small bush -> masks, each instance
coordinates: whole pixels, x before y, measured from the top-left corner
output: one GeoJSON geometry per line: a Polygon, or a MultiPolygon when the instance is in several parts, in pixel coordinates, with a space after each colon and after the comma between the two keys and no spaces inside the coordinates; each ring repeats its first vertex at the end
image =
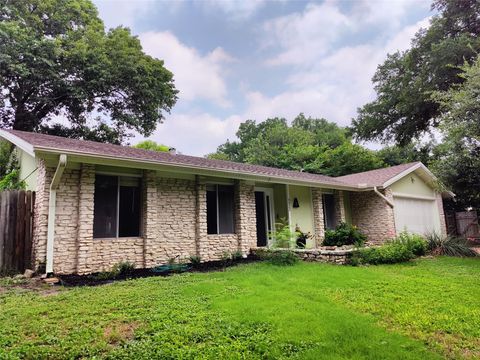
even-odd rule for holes
{"type": "Polygon", "coordinates": [[[198,268],[200,266],[201,262],[201,257],[196,255],[191,255],[189,259],[191,264],[194,268],[198,268]]]}
{"type": "Polygon", "coordinates": [[[130,277],[133,273],[135,266],[134,264],[127,261],[123,261],[125,262],[120,262],[115,265],[112,269],[112,273],[114,274],[116,278],[120,277],[121,278],[125,278],[130,277]]]}
{"type": "Polygon", "coordinates": [[[273,264],[279,266],[291,266],[296,264],[300,261],[298,257],[294,252],[290,251],[273,251],[275,252],[271,252],[268,258],[268,261],[273,264]]]}
{"type": "Polygon", "coordinates": [[[98,280],[109,280],[127,278],[131,277],[136,266],[132,263],[126,261],[124,262],[120,262],[114,265],[110,271],[100,272],[94,277],[98,280]]]}
{"type": "Polygon", "coordinates": [[[271,234],[271,235],[274,240],[273,247],[278,248],[295,248],[297,244],[297,239],[300,233],[296,231],[291,231],[290,226],[287,219],[282,218],[275,224],[277,231],[271,234]]]}
{"type": "Polygon", "coordinates": [[[356,226],[353,226],[342,221],[334,230],[327,230],[325,233],[325,237],[323,245],[328,246],[336,246],[351,245],[362,246],[367,238],[364,234],[360,232],[356,226]]]}
{"type": "Polygon", "coordinates": [[[410,248],[405,244],[398,242],[393,242],[380,246],[380,247],[364,248],[356,250],[352,255],[350,262],[352,265],[371,264],[375,265],[380,264],[390,264],[404,262],[408,261],[414,258],[415,256],[410,248]]]}
{"type": "Polygon", "coordinates": [[[239,250],[235,250],[237,251],[234,251],[231,255],[232,260],[235,261],[239,261],[239,260],[243,259],[243,255],[241,251],[239,250]]]}
{"type": "Polygon", "coordinates": [[[427,235],[427,248],[430,253],[434,255],[458,256],[461,257],[473,257],[477,255],[469,246],[468,242],[466,239],[454,237],[443,235],[436,233],[432,233],[427,235]]]}
{"type": "Polygon", "coordinates": [[[421,235],[415,234],[411,234],[403,230],[398,236],[388,242],[393,243],[403,244],[407,246],[412,252],[416,256],[422,256],[426,254],[427,248],[427,243],[425,239],[421,235]]]}

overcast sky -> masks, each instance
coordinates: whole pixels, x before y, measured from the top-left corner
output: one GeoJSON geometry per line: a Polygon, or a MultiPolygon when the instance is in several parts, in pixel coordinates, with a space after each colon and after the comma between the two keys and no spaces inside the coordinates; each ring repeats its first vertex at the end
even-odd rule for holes
{"type": "MultiPolygon", "coordinates": [[[[201,0],[195,1],[95,0],[101,16],[108,28],[120,25],[128,26],[140,39],[145,52],[165,61],[165,66],[174,73],[175,85],[180,92],[178,102],[163,124],[159,125],[151,139],[175,147],[182,153],[201,156],[213,151],[227,139],[233,140],[239,124],[247,119],[262,121],[269,117],[284,117],[291,120],[302,111],[306,116],[323,117],[344,126],[349,124],[358,107],[374,98],[371,78],[377,66],[389,53],[408,48],[412,37],[418,29],[427,25],[430,15],[430,1],[416,0],[390,0],[379,1],[363,0],[341,1],[253,1],[201,0]]],[[[142,140],[137,137],[132,143],[142,140]]]]}

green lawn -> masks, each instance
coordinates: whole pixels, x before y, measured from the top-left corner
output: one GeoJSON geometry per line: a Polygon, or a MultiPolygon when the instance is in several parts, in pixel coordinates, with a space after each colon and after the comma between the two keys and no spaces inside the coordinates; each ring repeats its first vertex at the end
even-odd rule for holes
{"type": "Polygon", "coordinates": [[[480,358],[480,259],[437,258],[425,259],[402,265],[353,267],[306,263],[291,267],[278,267],[264,263],[237,266],[223,272],[184,274],[165,278],[157,277],[127,281],[91,288],[73,288],[54,293],[12,290],[0,292],[0,358],[122,358],[149,359],[156,358],[179,359],[197,358],[206,359],[274,359],[289,358],[312,359],[405,359],[480,358]]]}

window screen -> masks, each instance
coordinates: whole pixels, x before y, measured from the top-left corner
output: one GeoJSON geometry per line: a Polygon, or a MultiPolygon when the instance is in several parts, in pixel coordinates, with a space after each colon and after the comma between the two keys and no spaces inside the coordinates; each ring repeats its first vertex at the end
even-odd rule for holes
{"type": "Polygon", "coordinates": [[[325,219],[325,228],[328,229],[334,229],[336,225],[335,206],[334,194],[323,194],[324,217],[325,219]]]}
{"type": "Polygon", "coordinates": [[[140,182],[139,178],[100,175],[96,175],[94,199],[94,225],[93,234],[94,238],[128,237],[140,235],[141,199],[140,182]]]}
{"type": "Polygon", "coordinates": [[[207,188],[207,234],[223,234],[234,233],[235,223],[234,191],[233,186],[217,185],[209,185],[207,188]]]}
{"type": "Polygon", "coordinates": [[[117,227],[117,216],[118,182],[118,178],[110,176],[97,175],[95,180],[94,205],[94,222],[93,235],[95,238],[116,237],[117,227]]]}
{"type": "Polygon", "coordinates": [[[119,197],[120,201],[119,205],[119,237],[125,237],[140,236],[140,186],[138,178],[120,178],[119,197]]]}

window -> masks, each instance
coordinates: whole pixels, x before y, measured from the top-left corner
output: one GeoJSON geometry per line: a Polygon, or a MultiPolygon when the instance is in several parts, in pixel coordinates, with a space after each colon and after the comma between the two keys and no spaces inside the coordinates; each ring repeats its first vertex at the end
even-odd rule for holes
{"type": "Polygon", "coordinates": [[[323,194],[323,206],[324,210],[325,228],[328,229],[334,229],[336,225],[335,206],[335,202],[334,195],[332,194],[323,194]]]}
{"type": "Polygon", "coordinates": [[[99,175],[96,175],[95,183],[94,202],[94,217],[93,238],[100,238],[123,237],[132,237],[140,235],[140,223],[141,203],[140,178],[99,175]]]}
{"type": "Polygon", "coordinates": [[[217,185],[208,185],[207,190],[207,234],[229,234],[234,233],[235,222],[234,211],[235,213],[234,200],[234,191],[233,186],[217,185]]]}

